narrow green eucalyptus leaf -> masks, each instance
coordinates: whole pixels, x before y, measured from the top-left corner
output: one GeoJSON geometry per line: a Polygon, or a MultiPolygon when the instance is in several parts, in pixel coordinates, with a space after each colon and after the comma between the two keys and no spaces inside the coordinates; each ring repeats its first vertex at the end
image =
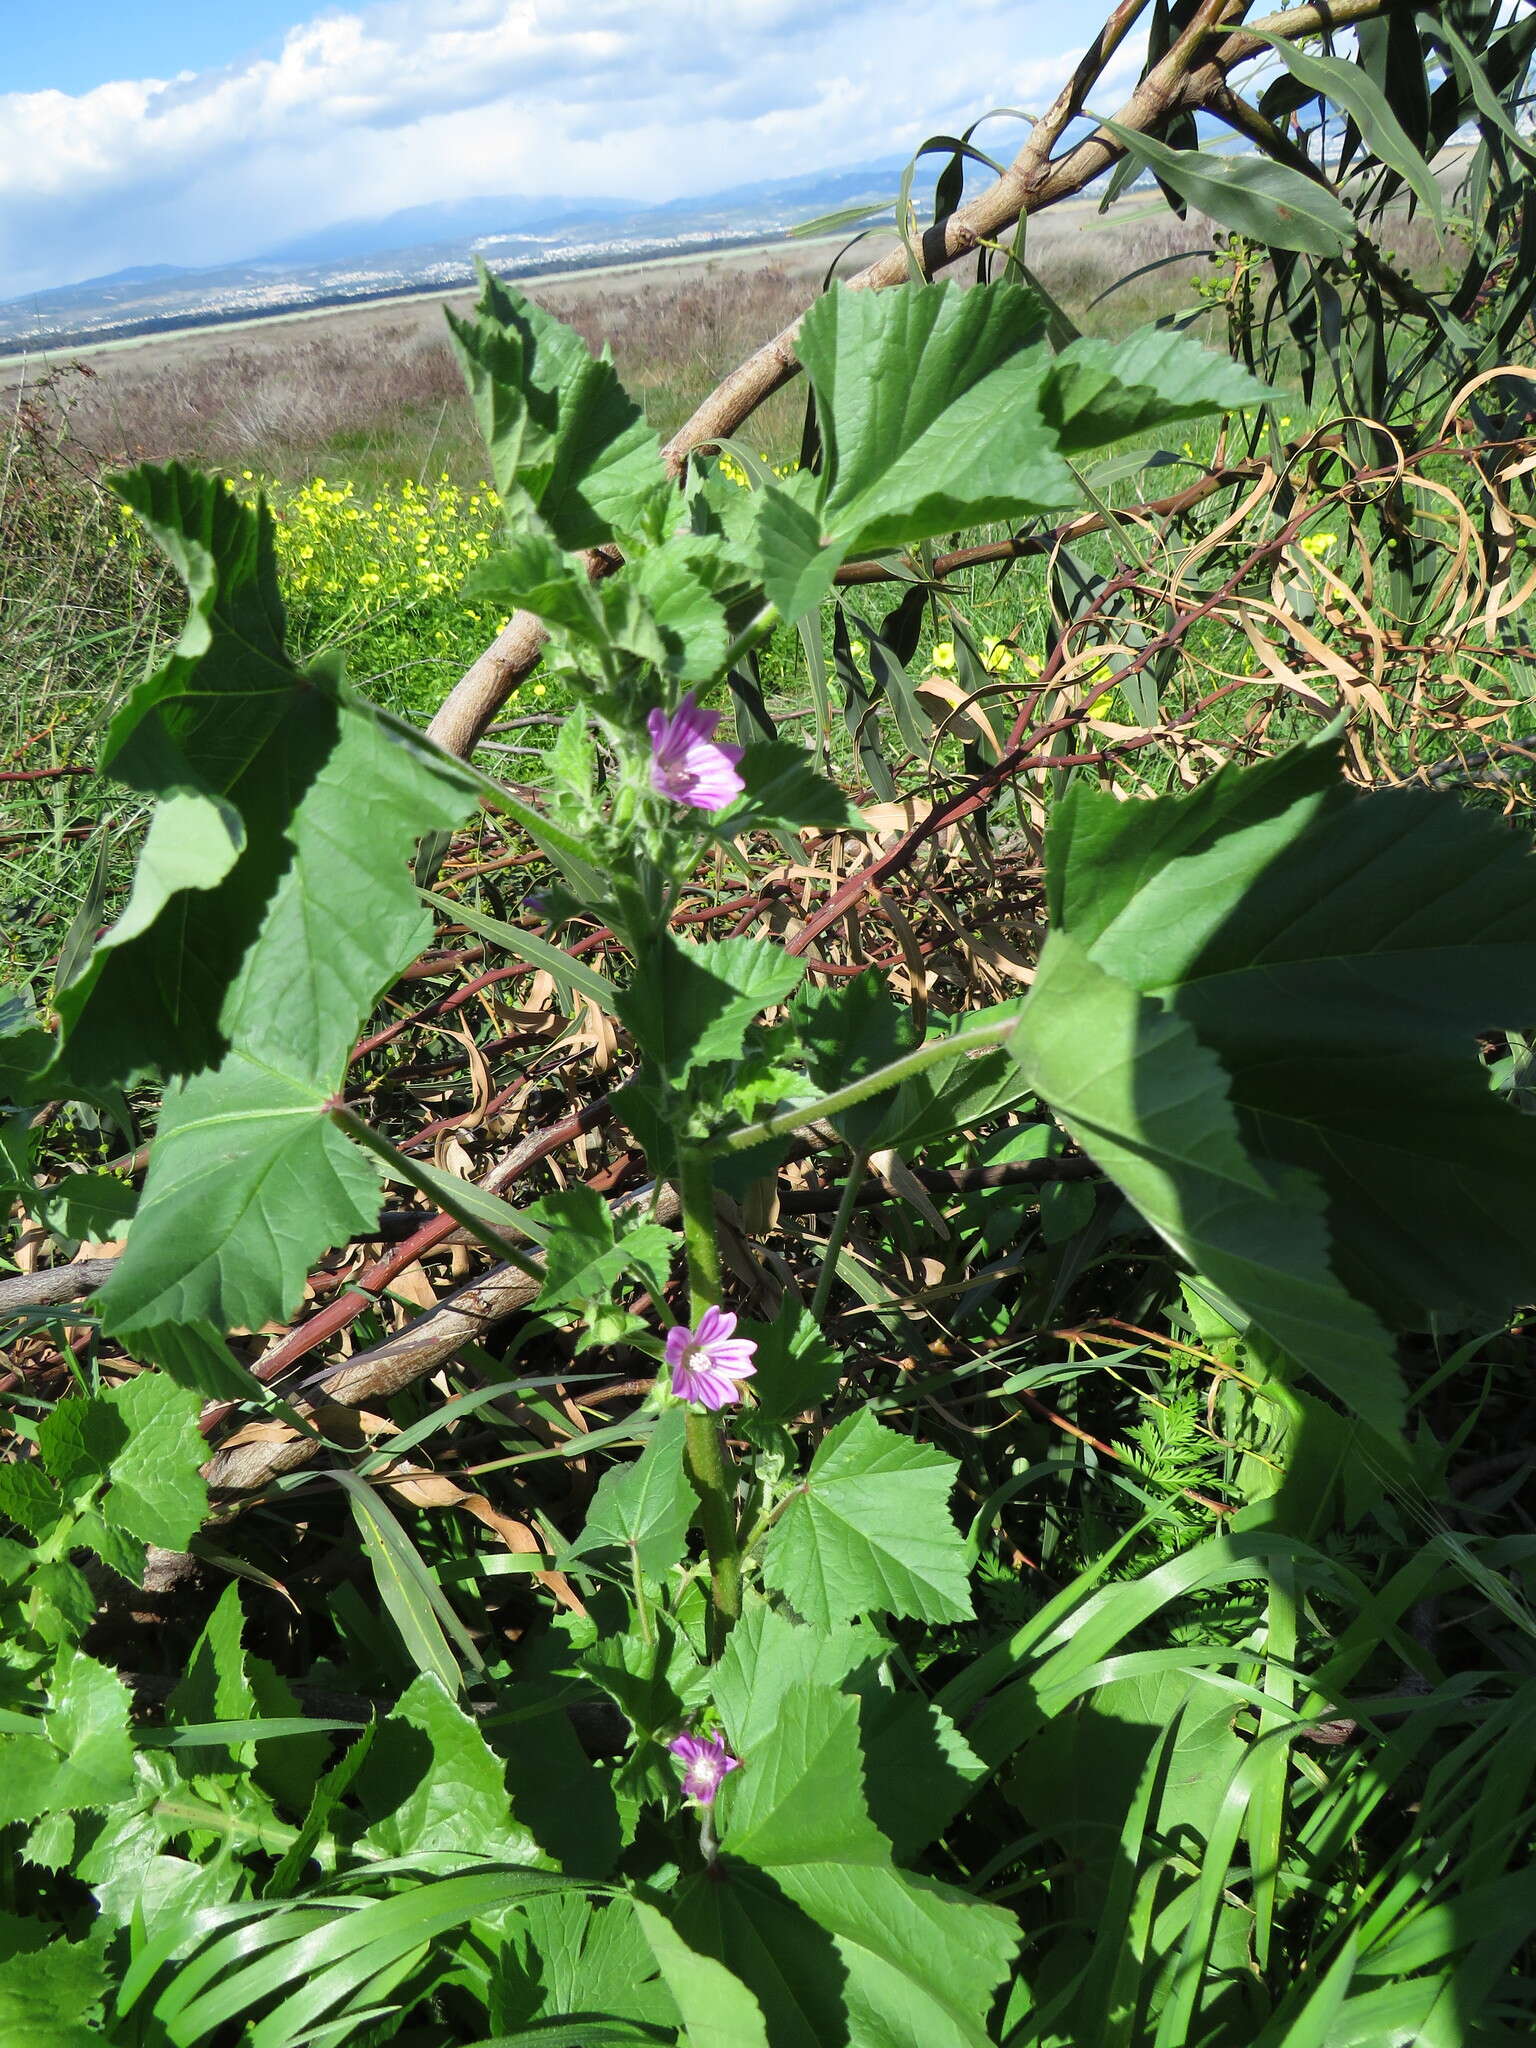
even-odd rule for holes
{"type": "Polygon", "coordinates": [[[198,1976],[180,1970],[155,2005],[156,2016],[170,2018],[180,2042],[205,2042],[230,2023],[276,1997],[288,2000],[272,2017],[277,2024],[250,2033],[251,2048],[274,2048],[293,2039],[288,2023],[301,2018],[296,1987],[303,1987],[306,2020],[314,2021],[347,1995],[349,1981],[365,1983],[391,1956],[404,1956],[449,1930],[503,1910],[539,1890],[565,1888],[571,1880],[510,1865],[427,1879],[346,1912],[328,1911],[317,1917],[292,1911],[275,1925],[277,1952],[263,1955],[254,1930],[237,1926],[216,1943],[215,1970],[208,1972],[200,1955],[198,1976]],[[189,1980],[196,1990],[172,2003],[177,1984],[189,1980]],[[210,1974],[217,1979],[204,1991],[210,1974]]]}
{"type": "Polygon", "coordinates": [[[1368,149],[1388,168],[1398,173],[1437,223],[1443,218],[1444,202],[1439,183],[1392,110],[1385,93],[1360,64],[1301,47],[1291,40],[1259,27],[1246,31],[1269,44],[1298,82],[1316,92],[1353,119],[1368,149]]]}
{"type": "Polygon", "coordinates": [[[881,1612],[933,1621],[955,1621],[971,1615],[967,1547],[950,1514],[949,1499],[958,1467],[948,1456],[882,1425],[867,1407],[841,1421],[820,1444],[802,1489],[793,1496],[766,1540],[763,1563],[764,1582],[782,1594],[807,1622],[823,1628],[864,1615],[881,1612]]]}
{"type": "Polygon", "coordinates": [[[999,284],[963,293],[954,284],[934,284],[898,291],[851,291],[839,285],[819,299],[805,316],[796,346],[813,388],[827,457],[828,490],[819,513],[823,534],[846,555],[867,554],[992,520],[1008,521],[1073,502],[1076,487],[1040,409],[1040,384],[1049,357],[1040,343],[1044,323],[1038,298],[1021,285],[999,284]]]}
{"type": "MultiPolygon", "coordinates": [[[[446,1636],[440,1611],[447,1603],[415,1545],[374,1489],[344,1474],[342,1479],[382,1603],[394,1622],[408,1656],[422,1674],[436,1679],[449,1694],[456,1695],[463,1689],[462,1673],[446,1636]]],[[[463,1637],[462,1627],[452,1616],[457,1636],[463,1637]]],[[[470,1644],[472,1660],[479,1661],[470,1644]]]]}
{"type": "Polygon", "coordinates": [[[1322,257],[1341,257],[1351,248],[1359,231],[1355,217],[1328,186],[1260,154],[1224,155],[1201,149],[1177,149],[1109,118],[1095,117],[1135,161],[1153,172],[1179,196],[1217,222],[1267,246],[1322,257]]]}
{"type": "Polygon", "coordinates": [[[1416,18],[1421,30],[1444,42],[1456,58],[1456,68],[1465,79],[1468,90],[1479,114],[1513,146],[1522,160],[1529,166],[1536,158],[1530,135],[1523,135],[1491,84],[1477,54],[1449,20],[1439,12],[1432,14],[1420,13],[1416,18]]]}

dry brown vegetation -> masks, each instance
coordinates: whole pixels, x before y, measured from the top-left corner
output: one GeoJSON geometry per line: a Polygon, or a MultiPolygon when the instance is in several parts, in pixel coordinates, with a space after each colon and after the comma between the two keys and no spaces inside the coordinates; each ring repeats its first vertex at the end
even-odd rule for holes
{"type": "MultiPolygon", "coordinates": [[[[484,462],[444,332],[439,299],[417,300],[175,335],[85,355],[91,374],[74,396],[70,431],[83,448],[100,461],[180,458],[227,470],[249,468],[295,482],[342,467],[366,480],[445,470],[463,482],[478,477],[484,462]]],[[[820,243],[606,273],[545,285],[534,294],[596,347],[610,343],[626,384],[642,398],[660,432],[669,434],[752,344],[795,318],[819,287],[838,248],[820,243]]],[[[1063,209],[1031,226],[1026,260],[1075,317],[1113,291],[1090,315],[1093,328],[1115,332],[1189,299],[1190,279],[1210,241],[1208,226],[1147,214],[1137,200],[1102,222],[1089,204],[1063,209]],[[1119,289],[1120,282],[1151,262],[1183,253],[1190,256],[1119,289]]],[[[755,419],[750,436],[779,454],[797,445],[803,397],[792,391],[778,395],[755,419]]],[[[872,242],[862,242],[851,262],[865,261],[872,242]]]]}

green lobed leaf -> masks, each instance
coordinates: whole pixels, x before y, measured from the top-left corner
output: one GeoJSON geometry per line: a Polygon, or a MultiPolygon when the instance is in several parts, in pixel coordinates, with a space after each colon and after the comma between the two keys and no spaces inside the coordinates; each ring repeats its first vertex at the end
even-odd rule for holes
{"type": "Polygon", "coordinates": [[[99,2007],[107,1981],[102,1957],[96,1946],[59,1941],[39,1950],[16,1955],[0,1964],[0,2038],[8,2048],[101,2048],[105,2035],[89,2022],[99,2007]]]}
{"type": "Polygon", "coordinates": [[[645,532],[663,515],[672,495],[655,436],[638,404],[626,393],[608,357],[593,359],[580,335],[482,268],[480,298],[472,321],[447,312],[448,325],[491,458],[495,485],[502,498],[525,497],[538,512],[561,549],[576,551],[645,532]]]}
{"type": "Polygon", "coordinates": [[[770,2048],[762,2011],[750,1991],[719,1962],[690,1948],[662,1913],[638,1897],[632,1901],[634,1914],[681,2014],[691,2048],[770,2048]]]}
{"type": "Polygon", "coordinates": [[[1095,116],[1137,162],[1153,172],[1180,197],[1213,220],[1270,247],[1325,257],[1347,255],[1359,232],[1354,216],[1327,185],[1260,154],[1222,155],[1199,149],[1177,149],[1110,119],[1095,116]]]}
{"type": "Polygon", "coordinates": [[[358,1847],[386,1856],[417,1856],[436,1850],[534,1865],[543,1860],[534,1839],[513,1820],[502,1767],[476,1725],[433,1674],[425,1672],[415,1680],[383,1723],[357,1781],[357,1793],[372,1822],[358,1847]]]}
{"type": "Polygon", "coordinates": [[[0,988],[0,1103],[32,1102],[37,1099],[33,1086],[34,1078],[52,1057],[55,1048],[51,1036],[39,1026],[31,997],[20,991],[0,988]]]}
{"type": "Polygon", "coordinates": [[[130,1344],[166,1324],[256,1328],[294,1312],[314,1256],[375,1224],[380,1206],[380,1171],[328,1120],[327,1107],[334,1088],[310,1078],[293,1078],[245,1052],[234,1052],[220,1068],[167,1089],[134,1236],[98,1296],[104,1327],[130,1344]]]}
{"type": "MultiPolygon", "coordinates": [[[[166,1720],[174,1726],[204,1726],[208,1724],[248,1722],[258,1714],[257,1700],[249,1678],[243,1642],[244,1615],[238,1580],[229,1581],[186,1660],[185,1669],[165,1704],[166,1720]]],[[[252,1757],[250,1744],[233,1740],[224,1744],[213,1740],[181,1755],[189,1775],[236,1777],[252,1757]]]]}
{"type": "MultiPolygon", "coordinates": [[[[824,1094],[881,1070],[913,1048],[910,1017],[893,1001],[879,975],[867,973],[823,987],[806,989],[798,995],[791,1011],[804,1049],[808,1072],[824,1094]]],[[[891,1114],[890,1096],[876,1096],[834,1117],[834,1126],[850,1144],[861,1151],[867,1149],[891,1114]]]]}
{"type": "Polygon", "coordinates": [[[714,539],[677,537],[664,547],[642,551],[614,578],[604,580],[599,589],[605,625],[613,644],[678,680],[699,682],[711,679],[723,668],[729,642],[724,611],[715,591],[722,580],[731,575],[714,539]]]}
{"type": "Polygon", "coordinates": [[[1536,867],[1522,839],[1497,818],[1426,791],[1356,793],[1341,781],[1332,743],[1295,749],[1252,770],[1222,770],[1187,799],[1105,807],[1084,790],[1060,806],[1047,842],[1053,922],[1090,951],[1093,962],[1180,1018],[1221,1063],[1245,1148],[1271,1171],[1303,1168],[1325,1193],[1333,1264],[1345,1285],[1394,1321],[1413,1325],[1434,1314],[1466,1322],[1502,1321],[1509,1307],[1536,1295],[1536,1256],[1520,1220],[1536,1162],[1536,1127],[1489,1089],[1477,1056],[1477,1034],[1536,1015],[1536,867]]]}
{"type": "MultiPolygon", "coordinates": [[[[902,1084],[876,1134],[876,1143],[914,1156],[928,1145],[950,1143],[955,1133],[989,1121],[1028,1098],[1030,1092],[1018,1066],[1003,1048],[933,1065],[902,1084]]],[[[928,1039],[996,1021],[1017,1012],[1016,1003],[997,1004],[951,1018],[929,1015],[928,1039]]]]}
{"type": "Polygon", "coordinates": [[[1008,1911],[978,1902],[955,1888],[886,1867],[801,1867],[776,1873],[785,1892],[815,1924],[830,1933],[846,1971],[849,2048],[906,2048],[985,2048],[990,2039],[985,2020],[995,1992],[1005,1977],[1019,1945],[1019,1926],[1008,1911]]]}
{"type": "Polygon", "coordinates": [[[1066,929],[1056,929],[1047,941],[1013,1049],[1026,1076],[1078,1144],[1113,1177],[1145,1218],[1179,1253],[1227,1294],[1284,1353],[1315,1373],[1361,1418],[1390,1433],[1402,1423],[1402,1389],[1392,1348],[1376,1317],[1346,1292],[1332,1269],[1323,1191],[1307,1174],[1294,1171],[1267,1176],[1244,1146],[1222,1065],[1183,1021],[1102,969],[1066,929]]]}
{"type": "Polygon", "coordinates": [[[911,1860],[939,1837],[987,1777],[987,1768],[940,1706],[916,1693],[869,1689],[861,1698],[860,1737],[865,1760],[865,1791],[871,1815],[901,1860],[911,1860]]]}
{"type": "Polygon", "coordinates": [[[947,1455],[888,1429],[866,1407],[837,1425],[821,1442],[802,1488],[793,1496],[765,1541],[763,1581],[783,1595],[806,1621],[822,1628],[869,1613],[885,1612],[932,1621],[955,1621],[971,1615],[967,1549],[947,1505],[958,1467],[947,1455]]]}
{"type": "Polygon", "coordinates": [[[744,785],[743,794],[715,819],[715,830],[723,837],[733,837],[750,830],[836,829],[857,824],[857,813],[840,787],[813,766],[804,748],[792,740],[750,743],[744,750],[738,769],[744,785]]]}
{"type": "Polygon", "coordinates": [[[752,1387],[757,1407],[765,1420],[787,1422],[832,1396],[842,1376],[843,1359],[801,1300],[787,1297],[772,1325],[743,1321],[738,1334],[757,1343],[752,1387]]]}
{"type": "Polygon", "coordinates": [[[471,803],[475,778],[408,728],[373,713],[324,672],[301,674],[284,653],[268,514],[242,505],[214,482],[174,469],[136,471],[121,487],[189,584],[190,619],[174,654],[115,717],[106,750],[114,769],[144,791],[202,807],[237,820],[217,863],[200,839],[173,895],[151,853],[167,812],[157,812],[128,910],[57,1003],[68,1027],[58,1073],[76,1087],[126,1079],[149,1063],[191,1078],[169,1092],[133,1235],[101,1298],[106,1328],[156,1351],[148,1334],[163,1325],[254,1326],[292,1313],[312,1257],[377,1216],[378,1175],[324,1124],[325,1105],[341,1086],[355,1033],[380,993],[421,949],[431,929],[402,859],[414,834],[455,824],[471,803]]]}
{"type": "Polygon", "coordinates": [[[1049,365],[1040,399],[1045,417],[1057,431],[1062,452],[1074,456],[1171,424],[1214,416],[1272,398],[1276,394],[1224,354],[1205,348],[1177,331],[1147,328],[1115,341],[1090,337],[1071,342],[1049,365]]]}
{"type": "Polygon", "coordinates": [[[64,1510],[58,1493],[35,1463],[0,1463],[0,1520],[15,1523],[39,1540],[47,1537],[57,1525],[64,1510]]]}
{"type": "Polygon", "coordinates": [[[136,1206],[136,1192],[128,1181],[110,1173],[67,1173],[42,1186],[36,1181],[30,1114],[22,1113],[0,1122],[0,1195],[21,1199],[29,1214],[44,1228],[64,1240],[100,1242],[125,1236],[136,1206]]]}
{"type": "Polygon", "coordinates": [[[589,1509],[577,1549],[583,1551],[597,1545],[614,1545],[631,1551],[642,1573],[661,1577],[683,1559],[696,1499],[683,1462],[685,1411],[679,1404],[661,1411],[638,1459],[605,1471],[589,1509]]]}
{"type": "Polygon", "coordinates": [[[1040,301],[1022,285],[999,283],[964,293],[949,283],[882,292],[852,291],[839,284],[815,302],[803,320],[796,347],[815,393],[829,480],[820,515],[823,533],[846,555],[870,553],[996,519],[1008,522],[1072,502],[1076,489],[1040,407],[1040,385],[1046,362],[1040,301]]]}
{"type": "MultiPolygon", "coordinates": [[[[596,1901],[573,1890],[533,1896],[523,1903],[508,1924],[509,1941],[522,1951],[528,1982],[527,1999],[539,2022],[524,2035],[511,2037],[535,2044],[569,2040],[574,2048],[586,2048],[587,2041],[653,2042],[678,2025],[678,2010],[628,1900],[596,1901]],[[585,2022],[567,2029],[558,2022],[576,2014],[585,2022]]],[[[522,2003],[515,1990],[510,1998],[514,2008],[522,2003]]]]}
{"type": "Polygon", "coordinates": [[[804,964],[779,949],[745,937],[695,945],[663,932],[637,960],[635,978],[618,999],[619,1015],[656,1067],[675,1085],[697,1066],[740,1058],[748,1028],[764,1009],[784,1002],[803,977],[804,964]]]}
{"type": "Polygon", "coordinates": [[[820,517],[791,493],[773,484],[766,484],[749,495],[750,519],[743,536],[745,557],[769,601],[776,607],[784,623],[791,625],[818,606],[831,589],[844,555],[841,547],[824,543],[820,517]]]}
{"type": "Polygon", "coordinates": [[[732,1855],[764,1867],[828,1863],[890,1862],[890,1844],[871,1821],[865,1804],[857,1702],[813,1678],[795,1680],[780,1693],[772,1729],[751,1746],[733,1783],[722,1837],[732,1855]]]}
{"type": "Polygon", "coordinates": [[[36,1734],[0,1734],[0,1825],[52,1813],[107,1809],[132,1796],[134,1784],[134,1751],[129,1731],[130,1695],[117,1674],[75,1648],[60,1651],[49,1684],[49,1701],[36,1734]]]}
{"type": "Polygon", "coordinates": [[[609,1204],[593,1190],[579,1186],[560,1191],[529,1206],[518,1218],[543,1246],[546,1278],[535,1306],[541,1310],[563,1305],[607,1302],[621,1275],[639,1271],[655,1291],[664,1288],[678,1234],[660,1225],[640,1219],[630,1220],[623,1229],[609,1204]]]}
{"type": "Polygon", "coordinates": [[[100,1508],[107,1525],[142,1542],[181,1551],[207,1518],[208,1490],[200,1469],[209,1449],[197,1425],[202,1405],[197,1393],[177,1385],[162,1374],[145,1372],[91,1400],[111,1412],[123,1425],[124,1440],[107,1467],[108,1489],[100,1508]]]}
{"type": "Polygon", "coordinates": [[[1012,1916],[951,1889],[880,1865],[805,1865],[767,1873],[732,1865],[728,1860],[714,1880],[694,1879],[677,1894],[676,1923],[692,1948],[715,1957],[751,1989],[763,2011],[774,2048],[988,2048],[987,2011],[1018,1944],[1012,1916]]]}
{"type": "Polygon", "coordinates": [[[150,1069],[184,1075],[215,1064],[231,1044],[271,1061],[287,1074],[333,1072],[380,989],[418,952],[429,930],[398,857],[414,833],[457,823],[473,800],[473,778],[420,736],[376,716],[322,667],[302,673],[284,651],[269,513],[240,503],[223,485],[175,467],[133,471],[119,488],[189,584],[189,619],[174,652],[113,717],[103,763],[142,793],[160,798],[125,912],[56,1001],[66,1032],[50,1079],[87,1090],[126,1081],[150,1069]]]}
{"type": "Polygon", "coordinates": [[[772,1738],[785,1694],[797,1684],[824,1691],[839,1691],[854,1673],[870,1671],[890,1645],[871,1624],[845,1625],[825,1630],[797,1622],[759,1598],[749,1600],[711,1674],[713,1698],[729,1740],[738,1754],[749,1755],[772,1738]]]}

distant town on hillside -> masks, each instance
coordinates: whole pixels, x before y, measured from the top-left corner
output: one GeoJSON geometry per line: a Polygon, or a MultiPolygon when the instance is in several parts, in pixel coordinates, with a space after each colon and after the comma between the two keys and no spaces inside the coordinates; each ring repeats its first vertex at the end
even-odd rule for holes
{"type": "Polygon", "coordinates": [[[632,200],[515,196],[483,197],[415,207],[377,219],[338,223],[245,260],[211,268],[147,265],[0,302],[0,352],[13,354],[78,346],[153,332],[335,306],[413,292],[460,288],[472,280],[477,256],[503,275],[526,277],[734,247],[774,236],[823,214],[867,205],[872,215],[892,202],[906,158],[897,156],[855,167],[757,183],[655,206],[636,206],[632,200]]]}

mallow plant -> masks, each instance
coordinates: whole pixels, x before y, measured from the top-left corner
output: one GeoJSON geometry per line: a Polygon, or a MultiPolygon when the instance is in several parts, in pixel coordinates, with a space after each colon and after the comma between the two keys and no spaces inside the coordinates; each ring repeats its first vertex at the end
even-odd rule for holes
{"type": "MultiPolygon", "coordinates": [[[[1415,1487],[1434,1461],[1407,1429],[1399,1332],[1486,1324],[1536,1292],[1524,1207],[1536,1129],[1487,1084],[1476,1037],[1536,1016],[1536,916],[1527,851],[1501,820],[1419,791],[1363,793],[1343,781],[1333,734],[1154,801],[1068,783],[1047,833],[1050,925],[1027,996],[975,1016],[914,1019],[868,974],[810,987],[796,952],[755,938],[689,939],[675,912],[702,867],[749,869],[754,848],[852,823],[850,799],[797,742],[724,729],[723,687],[775,625],[812,620],[843,563],[896,557],[914,575],[929,539],[1074,505],[1079,459],[1128,436],[1266,401],[1263,386],[1174,331],[1052,347],[1047,309],[1025,283],[826,295],[798,341],[817,410],[821,463],[743,492],[702,459],[675,479],[617,374],[549,315],[488,277],[476,317],[451,323],[503,508],[500,544],[465,599],[538,613],[574,702],[535,798],[453,757],[286,648],[266,510],[181,467],[135,469],[118,488],[188,590],[180,641],[112,712],[102,765],[153,807],[129,895],[107,930],[76,935],[44,1011],[9,1002],[0,1054],[9,1183],[60,1238],[126,1239],[93,1308],[103,1342],[91,1381],[19,1427],[27,1456],[0,1468],[7,1648],[0,1663],[0,1824],[55,1890],[57,1939],[25,1932],[0,1970],[0,2014],[46,1979],[85,2016],[71,2040],[183,2043],[417,2041],[949,2044],[1200,2039],[1216,1908],[1197,1869],[1170,1920],[1110,1889],[1100,1926],[1049,1965],[1020,1947],[1018,1842],[976,1857],[959,1845],[1049,1721],[1104,1683],[1121,1640],[1172,1598],[1227,1584],[1294,1587],[1308,1445],[1340,1442],[1415,1487]],[[851,1391],[823,1326],[866,1159],[1007,1122],[1045,1127],[1100,1169],[1130,1239],[1163,1244],[1204,1314],[1282,1401],[1291,1478],[1174,1566],[1128,1622],[1118,1585],[1075,1584],[1018,1627],[977,1617],[995,1510],[971,1496],[957,1522],[956,1460],[926,1440],[900,1390],[851,1391]],[[610,1453],[583,1519],[542,1562],[583,1587],[579,1608],[514,1647],[476,1640],[326,1412],[254,1379],[228,1338],[294,1316],[315,1261],[377,1222],[386,1183],[410,1186],[535,1284],[542,1323],[652,1360],[652,1388],[584,1454],[610,1453]],[[579,1184],[518,1206],[397,1147],[347,1085],[350,1053],[367,1017],[431,937],[441,847],[480,804],[539,849],[538,931],[456,905],[472,929],[611,1015],[632,1055],[614,1104],[650,1176],[647,1198],[615,1205],[579,1184]],[[376,1724],[314,1718],[244,1639],[234,1576],[157,1720],[136,1722],[119,1672],[85,1647],[104,1583],[203,1538],[206,1401],[322,1436],[416,1678],[376,1724]],[[765,1325],[732,1308],[717,1220],[808,1138],[842,1156],[847,1186],[817,1283],[765,1325]],[[142,1191],[98,1173],[34,1183],[34,1106],[74,1099],[111,1118],[148,1087],[159,1105],[142,1191]],[[555,943],[578,913],[617,935],[606,974],[555,943]],[[1154,1989],[1124,1994],[1133,1950],[1154,1989]]],[[[1232,1885],[1261,1934],[1243,2027],[1300,2025],[1320,1985],[1336,2006],[1391,1931],[1338,1920],[1343,1974],[1293,1982],[1269,1944],[1285,1904],[1258,1859],[1232,1885]]],[[[1220,1827],[1268,1823],[1285,1799],[1284,1750],[1257,1745],[1228,1759],[1220,1827]]],[[[1292,1713],[1333,1710],[1298,1680],[1292,1713]]]]}

